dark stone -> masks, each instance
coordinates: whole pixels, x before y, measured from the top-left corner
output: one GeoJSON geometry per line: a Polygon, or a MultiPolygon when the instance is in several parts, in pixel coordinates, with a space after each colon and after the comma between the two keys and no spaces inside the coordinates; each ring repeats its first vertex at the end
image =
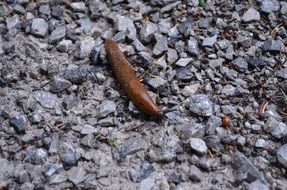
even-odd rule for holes
{"type": "Polygon", "coordinates": [[[155,171],[154,167],[150,164],[148,163],[144,163],[143,166],[142,164],[139,172],[136,178],[136,182],[140,182],[148,177],[151,173],[155,171]]]}
{"type": "Polygon", "coordinates": [[[53,6],[52,9],[51,15],[60,20],[63,18],[64,11],[63,7],[59,6],[58,4],[57,6],[53,6]]]}
{"type": "Polygon", "coordinates": [[[18,116],[10,118],[9,120],[9,124],[13,127],[18,134],[22,133],[26,133],[25,132],[26,129],[25,129],[27,122],[27,121],[24,115],[18,115],[18,116]]]}
{"type": "Polygon", "coordinates": [[[85,68],[76,66],[77,65],[70,65],[66,70],[64,75],[63,77],[68,80],[72,82],[72,83],[79,84],[80,84],[86,80],[88,73],[88,72],[85,68]]]}

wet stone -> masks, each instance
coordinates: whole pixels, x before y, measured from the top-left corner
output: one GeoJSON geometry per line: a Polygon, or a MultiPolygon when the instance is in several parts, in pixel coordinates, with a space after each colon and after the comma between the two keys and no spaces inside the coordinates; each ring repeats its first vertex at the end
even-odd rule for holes
{"type": "Polygon", "coordinates": [[[102,102],[99,106],[99,117],[105,117],[110,114],[116,111],[116,105],[114,101],[113,101],[106,100],[102,102]]]}
{"type": "Polygon", "coordinates": [[[51,93],[43,91],[38,91],[34,93],[33,96],[43,107],[51,109],[56,107],[58,105],[58,101],[55,96],[54,97],[51,93]]]}
{"type": "Polygon", "coordinates": [[[85,68],[76,66],[77,65],[69,65],[69,66],[66,70],[63,76],[63,77],[71,82],[76,84],[80,84],[86,80],[88,73],[88,72],[85,68]]]}
{"type": "Polygon", "coordinates": [[[190,145],[191,149],[197,153],[197,154],[202,155],[206,154],[207,152],[207,147],[205,143],[202,139],[196,138],[191,138],[189,139],[190,141],[190,145]]]}
{"type": "Polygon", "coordinates": [[[144,150],[144,149],[146,145],[146,143],[142,138],[138,137],[130,137],[132,138],[125,139],[121,146],[120,150],[123,154],[128,155],[136,153],[136,152],[144,150]]]}
{"type": "Polygon", "coordinates": [[[198,54],[200,53],[197,39],[196,39],[192,37],[191,36],[188,42],[188,46],[187,49],[190,54],[196,56],[200,55],[198,54]]]}
{"type": "Polygon", "coordinates": [[[243,58],[240,57],[236,58],[236,59],[232,61],[232,63],[238,71],[243,72],[245,72],[248,68],[248,62],[243,58]]]}
{"type": "Polygon", "coordinates": [[[83,167],[75,167],[71,168],[67,173],[68,175],[68,179],[74,183],[76,185],[77,185],[84,181],[86,174],[85,168],[84,170],[83,167]]]}
{"type": "Polygon", "coordinates": [[[71,82],[61,77],[54,77],[54,78],[50,85],[50,91],[54,93],[58,93],[63,91],[70,87],[72,84],[71,82]]]}
{"type": "Polygon", "coordinates": [[[65,37],[66,31],[66,27],[64,26],[60,26],[53,30],[49,37],[49,42],[53,44],[57,43],[58,42],[63,38],[65,37]]]}
{"type": "Polygon", "coordinates": [[[199,95],[194,95],[190,97],[187,101],[187,106],[190,110],[192,112],[201,116],[211,116],[213,113],[213,104],[207,96],[203,94],[197,94],[199,95]]]}
{"type": "Polygon", "coordinates": [[[262,9],[260,10],[266,13],[269,13],[278,11],[280,9],[280,5],[278,1],[276,0],[263,0],[260,8],[262,9]]]}
{"type": "Polygon", "coordinates": [[[167,39],[166,37],[160,34],[155,34],[156,43],[153,49],[153,54],[157,56],[158,55],[162,54],[163,52],[168,50],[167,39]]]}
{"type": "Polygon", "coordinates": [[[44,19],[40,18],[34,18],[32,21],[31,29],[31,33],[35,35],[35,36],[44,37],[45,37],[45,36],[48,31],[48,25],[44,19]]]}
{"type": "Polygon", "coordinates": [[[47,154],[45,150],[41,148],[33,148],[27,151],[27,155],[26,159],[28,159],[31,163],[36,164],[42,164],[46,161],[47,157],[47,154]]]}
{"type": "Polygon", "coordinates": [[[181,67],[184,67],[188,65],[193,59],[191,58],[181,58],[174,64],[181,67]]]}
{"type": "Polygon", "coordinates": [[[9,124],[13,127],[16,132],[16,133],[20,134],[21,133],[25,133],[26,129],[27,121],[26,117],[23,115],[18,115],[9,119],[9,124]]]}
{"type": "Polygon", "coordinates": [[[153,78],[149,80],[148,79],[148,83],[152,88],[156,89],[160,87],[165,85],[167,82],[166,80],[160,77],[157,77],[153,78]]]}
{"type": "Polygon", "coordinates": [[[280,40],[268,40],[264,42],[263,47],[262,47],[265,52],[278,53],[282,52],[284,48],[284,45],[282,41],[280,40]]]}
{"type": "Polygon", "coordinates": [[[280,147],[277,151],[277,158],[279,163],[282,164],[286,169],[287,167],[287,144],[284,144],[284,145],[280,147]]]}
{"type": "Polygon", "coordinates": [[[260,13],[258,11],[251,7],[252,8],[250,8],[243,14],[242,19],[244,22],[250,22],[260,20],[260,13]]]}

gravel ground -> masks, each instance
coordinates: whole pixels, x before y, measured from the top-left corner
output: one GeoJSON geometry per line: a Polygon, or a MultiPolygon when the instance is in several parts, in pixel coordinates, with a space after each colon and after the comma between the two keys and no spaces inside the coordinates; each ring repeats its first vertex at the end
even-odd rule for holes
{"type": "Polygon", "coordinates": [[[71,2],[67,0],[41,0],[37,1],[21,0],[6,0],[0,2],[0,169],[0,189],[136,189],[146,190],[230,189],[266,190],[287,188],[286,172],[287,166],[287,40],[287,4],[285,0],[252,0],[248,1],[226,0],[211,0],[203,4],[197,0],[182,1],[164,0],[137,1],[133,0],[88,0],[71,2]],[[107,61],[103,44],[106,37],[111,37],[121,44],[122,49],[138,75],[148,70],[143,82],[164,112],[165,118],[160,121],[154,121],[140,113],[128,99],[115,78],[107,61]]]}

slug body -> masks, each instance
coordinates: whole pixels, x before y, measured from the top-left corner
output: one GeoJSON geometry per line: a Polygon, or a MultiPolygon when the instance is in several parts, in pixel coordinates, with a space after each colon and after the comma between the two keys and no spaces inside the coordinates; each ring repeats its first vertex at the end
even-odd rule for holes
{"type": "Polygon", "coordinates": [[[163,114],[160,109],[153,100],[145,88],[141,83],[137,76],[122,52],[121,51],[117,43],[111,39],[105,39],[105,47],[107,55],[108,60],[112,67],[114,73],[117,79],[128,96],[139,109],[141,111],[149,116],[153,118],[161,118],[163,114]]]}

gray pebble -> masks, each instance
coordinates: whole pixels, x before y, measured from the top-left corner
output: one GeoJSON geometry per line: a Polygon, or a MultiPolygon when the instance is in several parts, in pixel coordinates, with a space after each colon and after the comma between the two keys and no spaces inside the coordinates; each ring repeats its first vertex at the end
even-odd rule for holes
{"type": "Polygon", "coordinates": [[[142,28],[140,31],[140,38],[142,41],[147,43],[148,41],[149,43],[152,38],[154,34],[158,29],[157,25],[151,22],[148,23],[143,27],[142,28]]]}
{"type": "Polygon", "coordinates": [[[277,156],[278,162],[284,166],[286,169],[287,167],[287,144],[285,144],[281,146],[277,151],[277,156]]]}
{"type": "Polygon", "coordinates": [[[208,37],[204,38],[203,43],[202,41],[202,46],[209,47],[213,47],[213,46],[217,41],[217,36],[216,35],[212,37],[208,37]]]}
{"type": "Polygon", "coordinates": [[[195,37],[190,37],[189,42],[188,40],[188,45],[187,49],[190,54],[196,56],[200,55],[198,54],[200,53],[197,39],[193,38],[195,37]]]}
{"type": "Polygon", "coordinates": [[[51,13],[50,8],[51,7],[47,4],[43,5],[42,4],[39,8],[39,12],[42,14],[49,15],[51,13]]]}
{"type": "Polygon", "coordinates": [[[32,148],[27,151],[27,155],[26,159],[28,159],[31,163],[36,164],[42,164],[46,161],[47,157],[47,154],[45,150],[41,148],[32,148]]]}
{"type": "Polygon", "coordinates": [[[190,111],[201,116],[211,116],[213,113],[213,104],[207,96],[203,94],[197,94],[199,95],[194,95],[190,97],[187,101],[187,106],[189,107],[190,111]]]}
{"type": "Polygon", "coordinates": [[[284,43],[280,40],[268,40],[264,42],[263,47],[262,47],[265,52],[277,53],[281,53],[283,51],[284,47],[284,43]]]}
{"type": "Polygon", "coordinates": [[[277,76],[283,78],[283,79],[287,79],[287,68],[286,68],[279,70],[276,74],[277,76]]]}
{"type": "Polygon", "coordinates": [[[19,25],[20,19],[19,21],[19,16],[17,15],[13,15],[15,16],[9,17],[6,19],[6,25],[8,30],[13,29],[11,28],[15,28],[19,25]]]}
{"type": "Polygon", "coordinates": [[[73,10],[77,12],[85,12],[86,9],[85,4],[84,2],[73,2],[70,4],[73,10]]]}
{"type": "Polygon", "coordinates": [[[21,114],[19,115],[18,115],[9,119],[9,123],[14,129],[18,134],[23,133],[25,133],[27,124],[27,120],[25,116],[21,114]]]}
{"type": "Polygon", "coordinates": [[[260,181],[258,180],[257,180],[253,181],[253,182],[249,184],[248,189],[249,190],[269,190],[269,187],[260,181]]]}
{"type": "Polygon", "coordinates": [[[260,14],[257,10],[252,7],[251,7],[243,14],[242,19],[244,22],[250,22],[260,20],[260,14]]]}
{"type": "Polygon", "coordinates": [[[74,183],[76,185],[77,185],[84,181],[86,174],[86,172],[84,168],[82,167],[73,167],[67,172],[68,176],[68,179],[74,183]]]}
{"type": "Polygon", "coordinates": [[[242,146],[244,146],[246,142],[246,138],[242,136],[239,136],[237,139],[237,145],[242,146]]]}
{"type": "Polygon", "coordinates": [[[59,146],[58,153],[64,166],[68,167],[72,167],[77,165],[78,161],[75,150],[73,146],[70,142],[65,141],[60,143],[59,142],[59,146]]]}
{"type": "Polygon", "coordinates": [[[231,96],[235,94],[237,89],[237,88],[233,86],[228,84],[227,86],[226,84],[222,90],[222,94],[226,95],[227,96],[231,96]]]}
{"type": "Polygon", "coordinates": [[[45,36],[48,31],[48,25],[44,19],[40,18],[34,18],[32,21],[31,29],[31,33],[35,35],[36,36],[45,37],[45,36]]]}
{"type": "Polygon", "coordinates": [[[153,78],[147,81],[149,82],[147,82],[152,88],[157,89],[159,87],[164,86],[167,82],[166,80],[160,77],[157,77],[153,78]]]}
{"type": "Polygon", "coordinates": [[[63,18],[64,12],[64,8],[62,6],[58,5],[52,7],[51,15],[60,20],[63,18]]]}
{"type": "Polygon", "coordinates": [[[167,52],[167,59],[168,63],[172,64],[178,59],[178,55],[176,50],[169,48],[167,52]]]}
{"type": "Polygon", "coordinates": [[[189,176],[191,180],[196,182],[200,182],[204,179],[204,175],[202,171],[197,167],[195,165],[191,165],[190,167],[190,171],[189,176]]]}
{"type": "Polygon", "coordinates": [[[132,40],[135,40],[136,38],[136,29],[133,22],[130,18],[124,16],[120,16],[120,15],[115,18],[115,29],[119,31],[125,32],[126,33],[128,38],[132,40]]]}
{"type": "Polygon", "coordinates": [[[80,41],[80,43],[78,45],[78,53],[76,55],[78,58],[83,59],[88,58],[90,55],[93,48],[95,47],[96,43],[94,39],[95,38],[93,38],[89,36],[87,36],[87,37],[80,41]]]}
{"type": "Polygon", "coordinates": [[[190,145],[191,149],[197,153],[197,154],[202,155],[206,154],[207,152],[207,147],[205,143],[202,139],[196,138],[190,138],[189,141],[190,141],[190,145]]]}
{"type": "Polygon", "coordinates": [[[99,106],[99,117],[105,117],[110,114],[116,111],[116,105],[114,101],[113,101],[106,100],[102,102],[99,106]]]}
{"type": "Polygon", "coordinates": [[[260,8],[262,9],[260,10],[266,13],[269,13],[278,11],[280,9],[280,5],[278,1],[276,0],[263,0],[260,8]]]}
{"type": "Polygon", "coordinates": [[[133,45],[138,52],[142,51],[146,51],[146,49],[144,45],[137,39],[136,38],[133,42],[133,45]]]}
{"type": "Polygon", "coordinates": [[[268,144],[268,142],[264,139],[257,139],[255,145],[255,147],[259,148],[263,148],[267,146],[268,144]]]}
{"type": "Polygon", "coordinates": [[[174,64],[181,67],[185,67],[194,59],[190,58],[181,58],[174,64]]]}
{"type": "Polygon", "coordinates": [[[238,71],[243,72],[245,72],[248,68],[248,63],[244,58],[240,57],[236,58],[236,59],[232,61],[232,63],[238,71]]]}
{"type": "Polygon", "coordinates": [[[50,84],[50,91],[56,93],[62,92],[63,91],[70,87],[72,84],[71,82],[61,77],[54,77],[53,81],[50,84]]]}
{"type": "Polygon", "coordinates": [[[88,73],[89,72],[85,69],[87,68],[79,67],[76,65],[71,64],[66,70],[63,76],[63,77],[71,82],[76,84],[80,84],[84,82],[86,80],[88,73]]]}
{"type": "Polygon", "coordinates": [[[168,163],[172,162],[175,158],[176,157],[176,153],[174,151],[167,148],[159,147],[154,147],[154,146],[150,148],[148,154],[149,157],[152,162],[159,162],[168,163]]]}
{"type": "Polygon", "coordinates": [[[130,137],[132,138],[125,139],[121,145],[121,149],[120,147],[121,152],[127,155],[133,154],[139,151],[145,150],[144,149],[146,145],[146,140],[145,142],[142,138],[138,137],[130,137]]]}
{"type": "Polygon", "coordinates": [[[287,12],[287,2],[283,2],[282,0],[281,5],[281,14],[286,14],[287,12]]]}
{"type": "Polygon", "coordinates": [[[35,92],[34,92],[33,96],[43,107],[51,109],[56,107],[59,103],[55,96],[54,97],[51,93],[43,91],[37,91],[35,92]]]}
{"type": "Polygon", "coordinates": [[[100,131],[96,128],[90,125],[86,124],[85,124],[81,130],[81,134],[86,135],[97,133],[100,131]]]}
{"type": "Polygon", "coordinates": [[[57,50],[64,53],[68,52],[70,48],[71,48],[73,44],[71,40],[66,40],[64,39],[60,41],[57,46],[57,50]]]}
{"type": "Polygon", "coordinates": [[[66,181],[67,179],[67,175],[65,171],[61,172],[58,174],[53,175],[50,179],[50,185],[54,185],[62,183],[66,181]]]}
{"type": "Polygon", "coordinates": [[[166,37],[160,34],[155,34],[156,43],[153,49],[153,54],[157,56],[168,50],[167,39],[166,37]]]}
{"type": "Polygon", "coordinates": [[[53,30],[49,37],[49,42],[53,44],[57,43],[58,42],[63,38],[65,37],[66,31],[66,27],[64,26],[60,26],[53,30]]]}

